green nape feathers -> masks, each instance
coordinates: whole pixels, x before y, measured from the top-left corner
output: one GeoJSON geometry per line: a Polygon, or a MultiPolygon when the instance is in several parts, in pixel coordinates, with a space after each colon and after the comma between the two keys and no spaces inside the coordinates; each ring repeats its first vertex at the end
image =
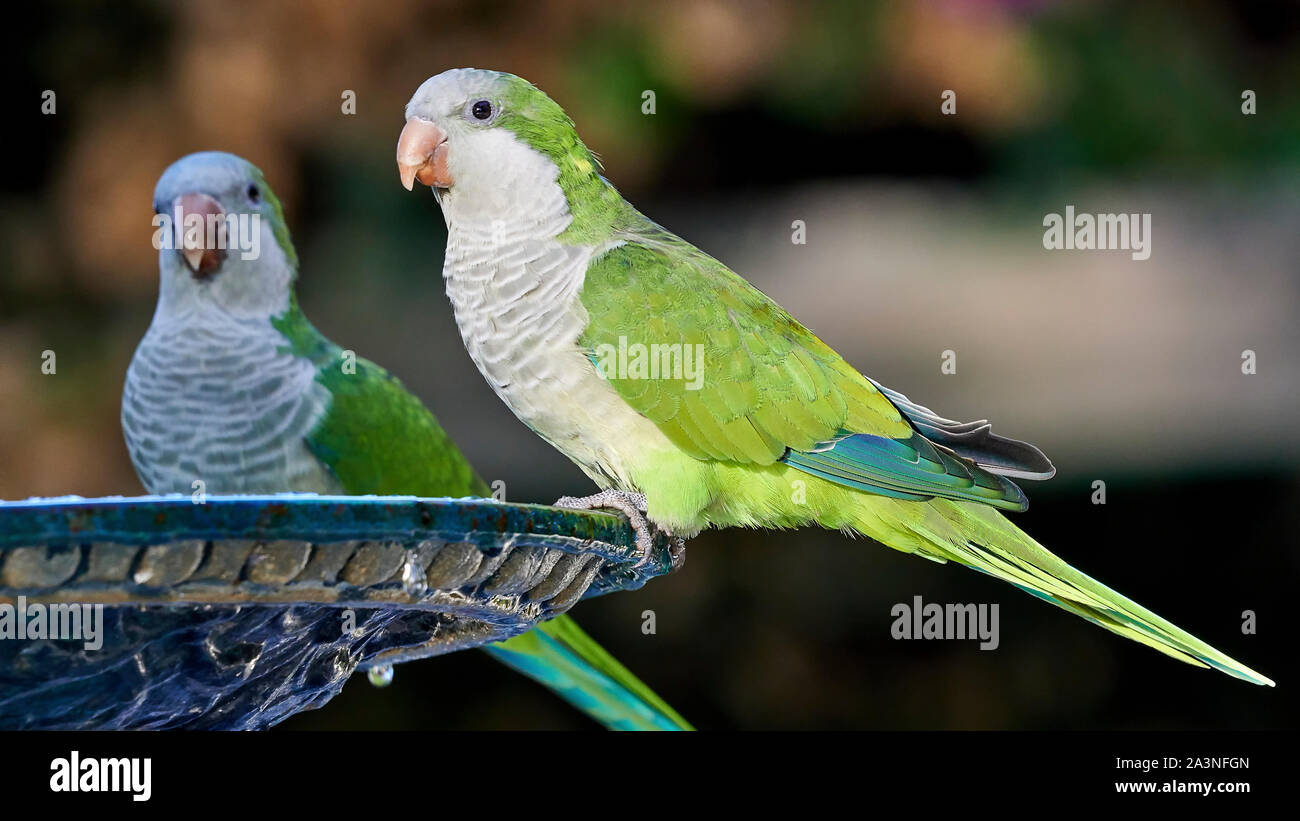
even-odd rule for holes
{"type": "Polygon", "coordinates": [[[255,166],[245,161],[252,184],[256,186],[270,213],[270,221],[274,239],[285,256],[296,277],[298,266],[298,257],[290,233],[282,204],[267,181],[262,171],[255,166]]]}
{"type": "Polygon", "coordinates": [[[599,160],[578,137],[574,124],[562,108],[530,83],[514,75],[500,74],[502,90],[500,125],[516,134],[523,142],[548,157],[558,169],[560,186],[566,193],[572,217],[570,225],[561,236],[561,240],[577,244],[593,242],[613,231],[631,224],[640,215],[599,175],[602,169],[599,160]]]}
{"type": "MultiPolygon", "coordinates": [[[[448,226],[443,275],[467,351],[499,395],[523,422],[628,505],[644,503],[653,524],[685,538],[709,527],[793,528],[810,525],[843,530],[940,562],[954,561],[1000,578],[1108,629],[1181,659],[1263,685],[1273,682],[1067,565],[1017,528],[996,509],[1023,510],[1028,500],[1012,479],[1048,479],[1054,469],[1037,447],[992,433],[988,423],[950,421],[865,377],[767,296],[713,258],[643,216],[616,192],[560,107],[529,82],[500,72],[457,68],[427,79],[409,101],[397,158],[403,181],[417,179],[435,156],[420,154],[436,135],[438,174],[430,175],[448,226]],[[654,371],[617,358],[612,369],[605,351],[634,349],[660,364],[654,371]],[[699,356],[702,378],[672,364],[699,356]]],[[[605,505],[611,492],[580,502],[605,505]]]]}

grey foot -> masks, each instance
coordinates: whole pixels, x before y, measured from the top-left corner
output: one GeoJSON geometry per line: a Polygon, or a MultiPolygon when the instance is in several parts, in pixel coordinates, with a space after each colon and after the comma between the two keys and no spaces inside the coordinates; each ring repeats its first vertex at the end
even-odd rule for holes
{"type": "MultiPolygon", "coordinates": [[[[645,495],[610,489],[585,497],[564,496],[555,502],[556,507],[587,510],[596,509],[612,509],[623,513],[629,520],[635,532],[635,544],[640,554],[636,566],[641,566],[649,560],[653,546],[653,537],[652,526],[646,516],[647,504],[645,495]]],[[[679,566],[679,561],[674,555],[673,560],[674,566],[679,566]]],[[[681,546],[684,561],[684,541],[681,546]]]]}
{"type": "Polygon", "coordinates": [[[686,539],[669,533],[670,544],[669,551],[671,570],[670,572],[675,572],[681,569],[685,562],[686,556],[686,539]]]}

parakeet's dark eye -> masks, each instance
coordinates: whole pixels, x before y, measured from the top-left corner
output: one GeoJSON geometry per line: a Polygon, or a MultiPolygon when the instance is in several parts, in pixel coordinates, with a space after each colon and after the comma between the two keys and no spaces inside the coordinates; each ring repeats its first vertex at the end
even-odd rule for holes
{"type": "Polygon", "coordinates": [[[248,199],[255,204],[260,201],[260,191],[255,184],[250,184],[247,190],[248,199]]]}
{"type": "Polygon", "coordinates": [[[493,110],[492,104],[487,100],[478,100],[472,105],[471,112],[474,117],[479,120],[487,120],[492,116],[493,110]]]}

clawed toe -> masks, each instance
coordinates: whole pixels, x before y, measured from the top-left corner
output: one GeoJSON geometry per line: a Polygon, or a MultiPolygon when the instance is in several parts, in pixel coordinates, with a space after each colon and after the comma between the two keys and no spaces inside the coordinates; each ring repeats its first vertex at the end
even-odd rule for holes
{"type": "Polygon", "coordinates": [[[640,567],[650,560],[653,548],[653,535],[650,522],[645,515],[647,506],[644,494],[612,490],[608,490],[585,497],[565,496],[556,501],[555,506],[572,509],[610,509],[619,511],[627,517],[635,533],[635,544],[640,556],[635,566],[640,567]]]}

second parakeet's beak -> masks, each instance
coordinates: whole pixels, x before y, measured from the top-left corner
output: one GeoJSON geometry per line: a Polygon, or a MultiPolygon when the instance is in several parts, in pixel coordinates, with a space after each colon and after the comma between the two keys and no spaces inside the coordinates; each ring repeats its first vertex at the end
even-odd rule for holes
{"type": "Polygon", "coordinates": [[[178,249],[197,280],[211,276],[220,266],[226,257],[226,212],[220,203],[211,196],[201,193],[187,193],[177,198],[173,204],[173,211],[181,220],[181,242],[178,249]],[[194,220],[190,215],[196,215],[200,220],[194,220]]]}

